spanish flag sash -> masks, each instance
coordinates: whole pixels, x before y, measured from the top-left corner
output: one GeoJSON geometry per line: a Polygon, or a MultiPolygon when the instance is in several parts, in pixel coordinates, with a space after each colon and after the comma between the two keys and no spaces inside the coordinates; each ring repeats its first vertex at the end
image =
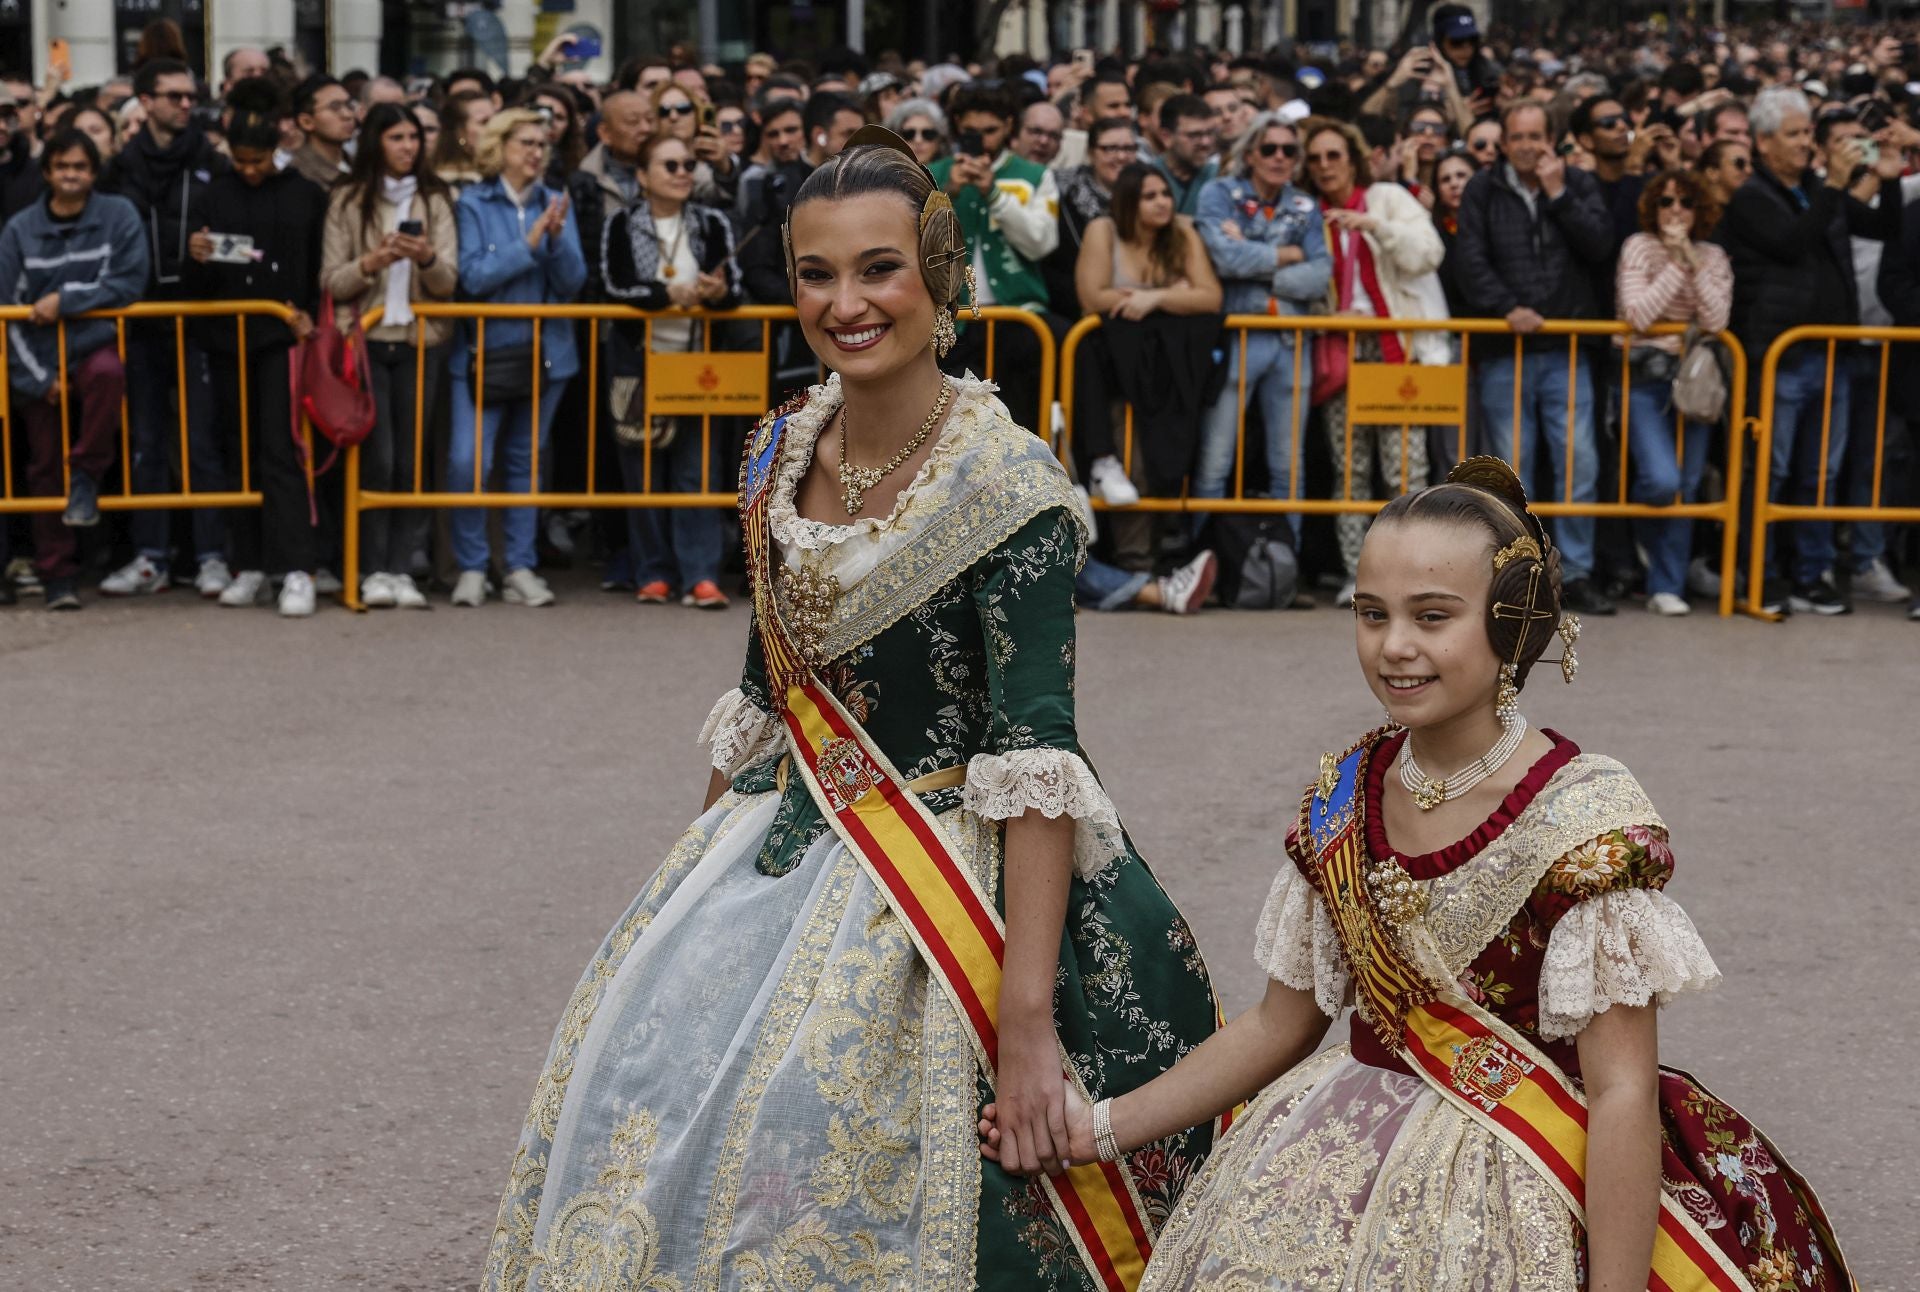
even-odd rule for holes
{"type": "MultiPolygon", "coordinates": [[[[1450,987],[1437,985],[1418,972],[1394,927],[1416,917],[1424,902],[1398,866],[1369,862],[1364,841],[1366,765],[1379,733],[1373,734],[1340,759],[1324,758],[1321,776],[1303,806],[1300,839],[1312,849],[1317,885],[1328,903],[1358,994],[1379,1034],[1446,1101],[1518,1153],[1556,1192],[1583,1227],[1588,1111],[1584,1093],[1540,1048],[1450,987]]],[[[1672,1196],[1663,1190],[1648,1292],[1755,1292],[1754,1286],[1672,1196]]]]}
{"type": "MultiPolygon", "coordinates": [[[[785,416],[763,418],[748,449],[742,475],[741,512],[755,615],[765,656],[769,689],[784,702],[781,715],[796,768],[816,803],[906,927],[931,975],[951,1000],[990,1082],[997,1065],[997,1015],[1004,950],[1003,921],[932,816],[885,754],[819,679],[800,639],[788,629],[772,581],[778,566],[768,530],[767,508],[779,459],[785,416]]],[[[1124,1163],[1084,1163],[1041,1183],[1087,1268],[1108,1292],[1131,1292],[1141,1279],[1153,1243],[1143,1205],[1124,1163]]],[[[831,597],[831,586],[812,581],[788,592],[794,599],[831,597]]]]}

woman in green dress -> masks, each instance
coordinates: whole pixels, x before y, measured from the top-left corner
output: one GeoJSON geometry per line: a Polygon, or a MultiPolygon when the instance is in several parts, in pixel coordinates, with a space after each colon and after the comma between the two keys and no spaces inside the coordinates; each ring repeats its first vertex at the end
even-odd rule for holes
{"type": "Polygon", "coordinates": [[[1217,1004],[1189,928],[1134,851],[1078,743],[1074,720],[1073,580],[1086,540],[1068,479],[1037,437],[1013,424],[988,383],[939,373],[969,258],[950,204],[898,139],[872,127],[800,188],[789,219],[787,256],[803,333],[835,377],[760,423],[742,479],[756,605],[741,685],[717,703],[702,735],[714,751],[709,803],[596,953],[563,1015],[521,1136],[486,1264],[485,1289],[1061,1288],[1131,1288],[1148,1244],[1211,1145],[1213,1126],[1173,1133],[1142,1148],[1118,1171],[1078,1162],[1080,1192],[983,1163],[973,1141],[980,1108],[997,1096],[1015,1168],[1063,1170],[1067,1095],[1107,1096],[1147,1082],[1213,1033],[1217,1004]],[[823,752],[805,735],[807,714],[834,725],[823,752]],[[942,923],[947,903],[973,918],[942,923]]]}

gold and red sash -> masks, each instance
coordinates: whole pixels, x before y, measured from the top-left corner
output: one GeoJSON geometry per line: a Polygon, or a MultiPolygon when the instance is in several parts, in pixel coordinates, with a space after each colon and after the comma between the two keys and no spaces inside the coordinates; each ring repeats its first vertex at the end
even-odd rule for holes
{"type": "MultiPolygon", "coordinates": [[[[741,511],[753,600],[771,693],[779,699],[793,760],[823,815],[869,875],[908,931],[931,975],[951,1000],[990,1082],[997,1071],[997,1015],[1005,947],[1002,919],[927,808],[879,747],[817,676],[786,624],[772,582],[776,564],[766,518],[786,419],[770,415],[755,432],[743,471],[741,511]]],[[[1049,1200],[1090,1272],[1108,1292],[1132,1292],[1143,1275],[1153,1238],[1131,1173],[1123,1163],[1078,1164],[1060,1176],[1041,1178],[1049,1200]]]]}

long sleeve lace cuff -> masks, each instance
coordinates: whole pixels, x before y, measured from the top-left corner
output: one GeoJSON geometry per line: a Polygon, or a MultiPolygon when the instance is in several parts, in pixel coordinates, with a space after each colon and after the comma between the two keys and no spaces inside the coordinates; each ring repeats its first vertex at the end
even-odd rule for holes
{"type": "Polygon", "coordinates": [[[699,743],[711,745],[711,765],[730,778],[750,767],[782,752],[781,728],[777,719],[753,703],[738,687],[722,695],[712,709],[700,733],[699,743]]]}
{"type": "Polygon", "coordinates": [[[1005,821],[1034,808],[1050,819],[1066,816],[1076,820],[1073,864],[1078,877],[1090,879],[1126,850],[1118,813],[1086,762],[1069,751],[1046,748],[1028,748],[1001,754],[976,754],[969,762],[961,806],[985,819],[1005,821]]]}
{"type": "Polygon", "coordinates": [[[1659,891],[1635,888],[1612,891],[1576,904],[1560,919],[1551,933],[1540,980],[1538,1028],[1541,1036],[1550,1040],[1574,1036],[1586,1027],[1594,1015],[1616,1004],[1643,1006],[1651,1002],[1663,1005],[1682,992],[1709,988],[1720,980],[1720,972],[1690,919],[1679,905],[1659,891]]]}
{"type": "Polygon", "coordinates": [[[1338,1016],[1345,1004],[1349,981],[1328,906],[1304,874],[1289,860],[1282,868],[1269,893],[1256,930],[1255,959],[1268,976],[1286,986],[1313,993],[1316,1003],[1329,1018],[1338,1016]]]}

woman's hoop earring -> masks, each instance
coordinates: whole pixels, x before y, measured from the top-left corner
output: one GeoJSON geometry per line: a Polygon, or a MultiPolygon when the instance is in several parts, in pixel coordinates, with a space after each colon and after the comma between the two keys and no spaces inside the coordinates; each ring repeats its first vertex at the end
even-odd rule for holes
{"type": "Polygon", "coordinates": [[[930,339],[930,345],[938,357],[944,359],[957,342],[957,333],[952,312],[943,305],[935,308],[935,323],[930,339]]]}

